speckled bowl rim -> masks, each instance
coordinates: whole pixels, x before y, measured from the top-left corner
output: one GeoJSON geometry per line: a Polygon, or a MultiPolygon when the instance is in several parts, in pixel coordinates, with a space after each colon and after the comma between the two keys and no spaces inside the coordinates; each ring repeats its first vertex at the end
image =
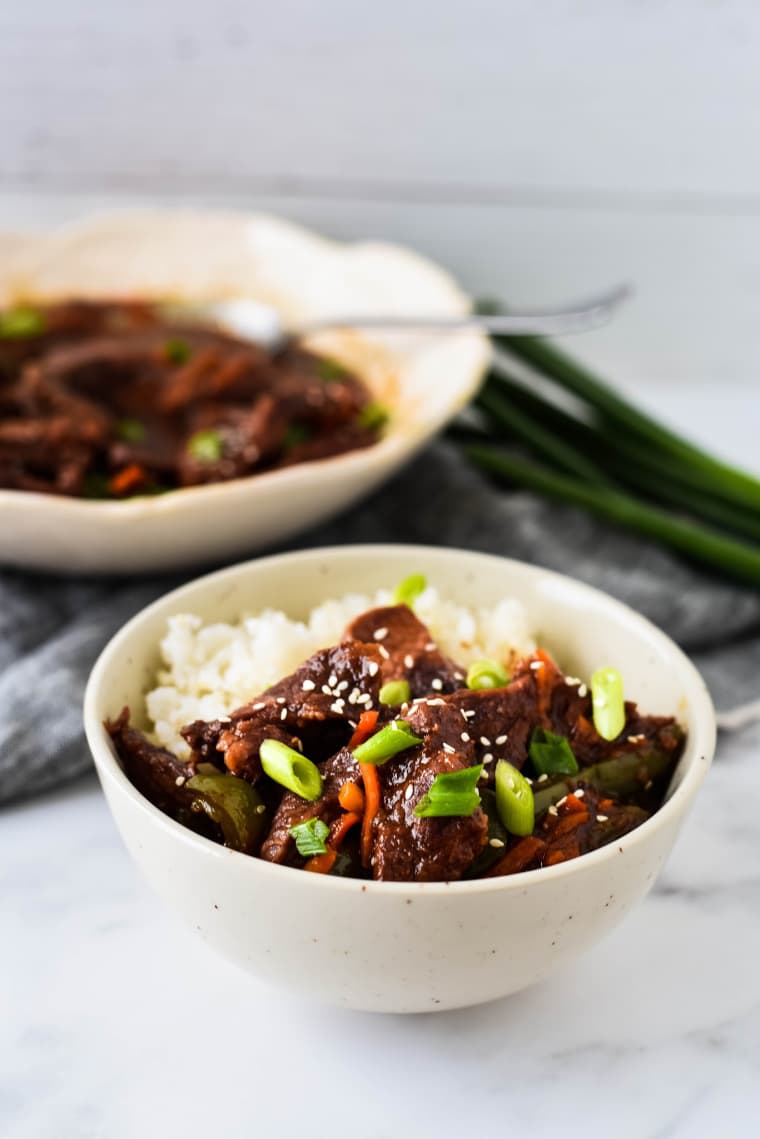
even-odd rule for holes
{"type": "Polygon", "coordinates": [[[387,882],[316,875],[310,876],[315,890],[362,893],[434,895],[488,893],[527,889],[542,881],[576,875],[647,842],[655,829],[665,826],[692,802],[706,775],[714,756],[716,737],[715,712],[709,692],[699,672],[673,640],[636,610],[601,591],[569,576],[511,558],[453,548],[399,544],[365,544],[315,548],[254,559],[201,576],[169,592],[137,613],[111,638],[96,661],[87,684],[84,701],[85,734],[101,781],[127,797],[151,820],[171,836],[210,857],[248,863],[251,874],[304,875],[301,869],[277,865],[227,848],[197,834],[166,816],[136,789],[124,773],[102,728],[102,685],[105,676],[141,625],[169,602],[176,602],[202,584],[213,590],[225,581],[265,567],[275,571],[280,564],[302,560],[352,558],[358,553],[375,560],[402,550],[413,562],[415,555],[466,556],[474,561],[497,563],[523,573],[570,586],[578,595],[629,620],[671,657],[682,682],[692,721],[681,764],[686,766],[678,786],[651,818],[617,841],[573,860],[505,877],[446,882],[387,882]]]}

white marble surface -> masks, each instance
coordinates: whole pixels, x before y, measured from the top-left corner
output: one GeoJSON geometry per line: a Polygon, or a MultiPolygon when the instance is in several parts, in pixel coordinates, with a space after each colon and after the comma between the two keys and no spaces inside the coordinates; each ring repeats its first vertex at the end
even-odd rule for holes
{"type": "MultiPolygon", "coordinates": [[[[0,813],[0,1134],[11,1139],[150,1139],[154,1136],[309,1136],[319,1139],[343,1131],[360,1139],[486,1135],[576,1136],[623,1139],[750,1137],[760,1133],[760,906],[760,728],[722,739],[718,759],[657,888],[612,936],[571,968],[531,991],[481,1009],[415,1018],[372,1017],[305,1005],[264,988],[216,958],[153,899],[127,858],[94,779],[0,813]]],[[[744,383],[648,386],[644,397],[706,440],[757,468],[756,431],[760,406],[756,390],[744,383]]],[[[624,339],[611,343],[622,361],[629,347],[624,339]]],[[[12,219],[0,200],[0,227],[12,219]]]]}

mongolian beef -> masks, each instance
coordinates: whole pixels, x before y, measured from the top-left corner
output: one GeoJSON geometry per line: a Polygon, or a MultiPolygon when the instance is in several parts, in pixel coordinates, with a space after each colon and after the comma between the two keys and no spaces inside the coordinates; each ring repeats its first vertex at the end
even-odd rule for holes
{"type": "Polygon", "coordinates": [[[235,338],[213,325],[172,321],[159,306],[146,303],[72,301],[41,308],[22,307],[0,312],[0,487],[91,498],[121,499],[234,478],[366,447],[377,441],[385,416],[361,382],[336,362],[293,346],[275,358],[253,343],[235,338]]]}
{"type": "Polygon", "coordinates": [[[641,715],[635,704],[624,701],[620,674],[610,667],[597,670],[588,684],[563,673],[543,649],[512,661],[473,659],[465,670],[446,655],[412,607],[426,582],[415,576],[400,586],[393,603],[364,612],[350,622],[340,643],[316,652],[292,673],[225,718],[193,721],[181,729],[188,756],[183,759],[131,726],[128,708],[106,725],[129,779],[156,807],[191,829],[250,856],[312,872],[389,881],[447,881],[505,875],[565,862],[613,841],[640,825],[660,806],[684,743],[684,734],[673,718],[641,715]]]}

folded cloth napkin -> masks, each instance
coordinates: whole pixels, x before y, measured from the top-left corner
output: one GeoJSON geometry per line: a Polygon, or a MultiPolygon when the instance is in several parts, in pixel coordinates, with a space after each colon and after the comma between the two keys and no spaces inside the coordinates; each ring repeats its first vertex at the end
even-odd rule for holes
{"type": "MultiPolygon", "coordinates": [[[[438,442],[389,484],[341,518],[301,536],[291,547],[385,541],[455,546],[510,556],[570,574],[621,598],[662,627],[690,653],[704,672],[718,706],[739,704],[755,697],[760,661],[760,593],[707,576],[648,543],[604,525],[580,511],[544,501],[526,493],[509,493],[490,484],[447,442],[438,442]]],[[[0,572],[0,801],[40,792],[86,771],[91,763],[83,735],[81,712],[84,685],[93,662],[110,636],[141,607],[196,573],[128,580],[55,578],[18,571],[0,572]]]]}

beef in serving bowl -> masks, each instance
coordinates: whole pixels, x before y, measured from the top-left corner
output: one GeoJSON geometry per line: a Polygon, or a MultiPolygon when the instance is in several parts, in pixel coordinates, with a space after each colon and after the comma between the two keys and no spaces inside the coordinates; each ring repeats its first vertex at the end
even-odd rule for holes
{"type": "MultiPolygon", "coordinates": [[[[435,1011],[489,1000],[521,989],[570,961],[612,927],[653,884],[707,770],[714,748],[714,716],[702,680],[678,648],[643,618],[607,596],[565,577],[509,560],[453,550],[386,546],[366,546],[309,551],[264,559],[207,576],[167,596],[134,618],[106,647],[89,681],[85,707],[87,736],[111,810],[130,851],[155,889],[211,946],[255,975],[313,997],[349,1007],[388,1011],[435,1011]],[[302,620],[296,641],[257,639],[255,658],[230,656],[224,672],[206,671],[201,696],[204,724],[224,717],[224,702],[213,703],[211,692],[222,684],[230,707],[237,701],[239,669],[263,692],[353,618],[324,602],[361,589],[372,598],[414,566],[459,606],[495,612],[504,596],[516,599],[526,614],[527,626],[505,635],[529,661],[534,648],[528,633],[536,629],[541,644],[576,677],[591,675],[601,662],[615,661],[631,697],[658,718],[676,714],[687,735],[661,805],[642,824],[591,852],[528,871],[452,881],[391,881],[302,871],[299,854],[288,846],[294,865],[280,865],[220,845],[217,819],[189,808],[193,827],[203,815],[210,829],[203,835],[170,817],[133,785],[102,722],[115,723],[123,706],[131,707],[138,730],[157,729],[166,752],[191,751],[178,729],[195,714],[196,704],[185,704],[181,665],[187,640],[184,614],[195,614],[196,628],[210,626],[207,648],[222,622],[234,627],[243,614],[282,609],[302,620]],[[167,621],[175,623],[169,664],[160,660],[162,639],[166,658],[167,621]],[[321,605],[321,624],[310,631],[305,618],[321,605]],[[261,676],[252,674],[251,658],[260,664],[261,676]]],[[[443,655],[464,661],[461,647],[473,631],[462,626],[450,645],[420,600],[418,614],[432,627],[443,655]]],[[[262,798],[264,824],[253,844],[270,832],[277,803],[266,801],[264,778],[250,789],[262,798]]],[[[209,745],[214,773],[242,786],[249,781],[220,773],[216,732],[211,732],[209,745]]],[[[458,689],[432,698],[480,699],[480,691],[458,689]]],[[[361,823],[350,828],[340,851],[361,843],[361,823]]],[[[476,645],[485,657],[498,657],[498,645],[490,641],[476,645]]],[[[203,730],[189,733],[194,751],[203,747],[203,730]]],[[[510,849],[488,844],[482,850],[503,857],[510,849]]],[[[388,705],[382,716],[400,719],[398,707],[388,705]]],[[[310,742],[318,766],[328,761],[310,742]]],[[[550,778],[532,785],[537,797],[550,778]]],[[[184,766],[172,774],[175,782],[187,774],[184,766]]],[[[338,773],[338,797],[346,780],[338,773]]],[[[484,779],[480,798],[490,797],[484,779]]]]}

